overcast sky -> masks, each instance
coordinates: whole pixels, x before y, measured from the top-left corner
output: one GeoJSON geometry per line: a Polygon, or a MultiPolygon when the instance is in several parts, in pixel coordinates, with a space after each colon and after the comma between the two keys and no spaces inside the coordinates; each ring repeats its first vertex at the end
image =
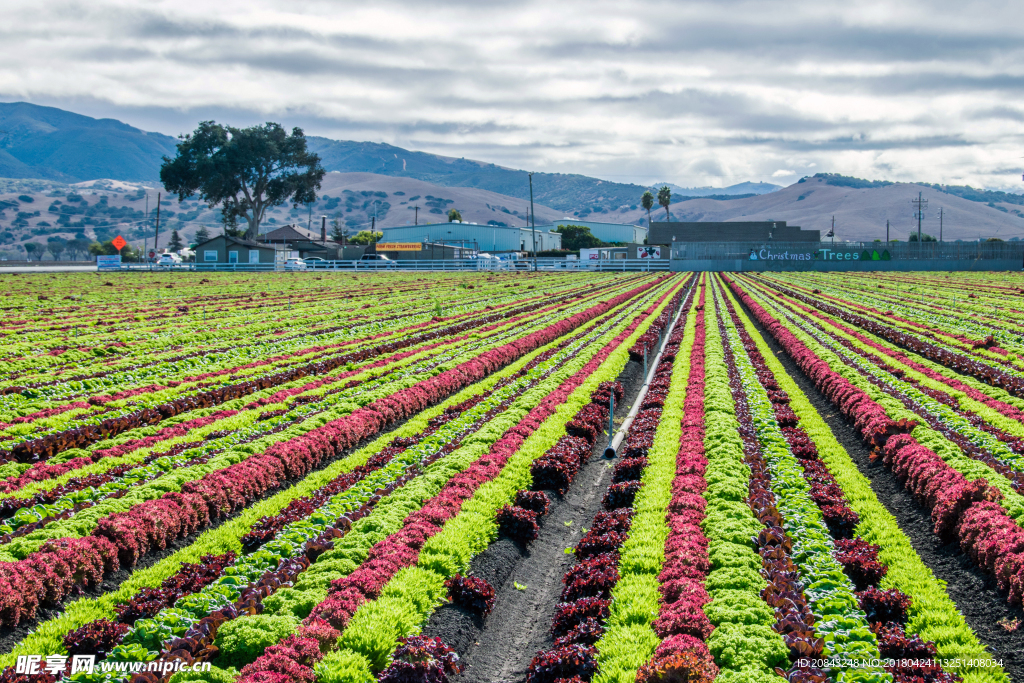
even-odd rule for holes
{"type": "Polygon", "coordinates": [[[1024,31],[1020,2],[793,0],[783,2],[467,1],[320,2],[301,0],[4,0],[0,36],[0,100],[52,105],[173,135],[192,130],[202,118],[243,125],[271,120],[335,139],[367,140],[540,171],[577,172],[623,182],[722,186],[749,179],[789,184],[804,175],[827,171],[868,178],[961,183],[1023,191],[1024,31]]]}

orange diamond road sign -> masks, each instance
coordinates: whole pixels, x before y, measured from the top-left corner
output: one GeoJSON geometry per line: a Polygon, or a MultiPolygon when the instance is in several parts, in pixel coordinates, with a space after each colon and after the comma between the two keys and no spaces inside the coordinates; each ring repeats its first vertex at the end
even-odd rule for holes
{"type": "Polygon", "coordinates": [[[124,248],[127,244],[126,240],[120,235],[117,235],[112,241],[113,246],[119,251],[124,248]]]}

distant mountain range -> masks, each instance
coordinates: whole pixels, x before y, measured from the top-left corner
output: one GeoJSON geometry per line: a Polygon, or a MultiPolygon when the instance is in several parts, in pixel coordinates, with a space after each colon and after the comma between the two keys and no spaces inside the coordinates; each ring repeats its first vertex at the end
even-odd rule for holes
{"type": "MultiPolygon", "coordinates": [[[[99,179],[157,182],[162,155],[174,155],[176,139],[162,134],[146,132],[112,119],[96,119],[55,108],[21,102],[0,104],[0,177],[45,179],[71,183],[99,179]]],[[[439,186],[477,188],[520,199],[529,199],[529,173],[480,161],[412,151],[384,143],[340,141],[310,135],[309,148],[320,156],[326,170],[347,173],[369,173],[422,180],[439,186]]],[[[625,210],[637,204],[646,187],[634,184],[612,182],[577,174],[533,173],[534,202],[583,217],[625,210]]],[[[780,188],[769,183],[743,183],[726,188],[684,188],[671,184],[674,194],[684,197],[725,196],[766,193],[780,188]]]]}
{"type": "MultiPolygon", "coordinates": [[[[20,102],[0,104],[0,178],[37,179],[73,183],[103,179],[151,183],[158,180],[162,156],[175,154],[176,139],[163,134],[147,132],[112,119],[96,119],[55,108],[20,102]]],[[[408,150],[383,143],[340,141],[310,135],[308,146],[320,156],[326,169],[344,174],[358,173],[420,181],[444,188],[466,188],[488,192],[518,200],[530,199],[528,172],[485,162],[408,150]]],[[[577,174],[533,173],[533,195],[539,218],[544,206],[567,217],[612,222],[646,222],[647,214],[639,206],[641,195],[651,187],[607,181],[577,174]]],[[[667,182],[673,192],[672,219],[720,216],[714,220],[741,219],[759,213],[755,208],[765,198],[778,196],[782,190],[797,190],[808,178],[786,188],[769,183],[741,183],[724,188],[685,188],[667,182]]],[[[965,200],[982,204],[1017,220],[1018,206],[1024,206],[1024,196],[961,186],[943,186],[921,183],[912,186],[965,200]]],[[[821,173],[812,177],[816,185],[854,189],[883,189],[896,185],[888,181],[875,181],[821,173]]],[[[830,215],[837,207],[820,206],[801,197],[798,211],[791,215],[809,227],[820,224],[819,217],[805,213],[812,207],[830,215]]],[[[483,204],[492,207],[502,204],[493,196],[483,204]]],[[[781,197],[764,205],[780,208],[781,197]]],[[[479,217],[498,220],[485,212],[479,217]]]]}

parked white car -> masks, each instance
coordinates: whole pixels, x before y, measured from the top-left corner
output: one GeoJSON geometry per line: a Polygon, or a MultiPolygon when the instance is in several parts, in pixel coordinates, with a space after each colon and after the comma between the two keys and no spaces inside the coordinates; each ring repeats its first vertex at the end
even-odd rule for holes
{"type": "Polygon", "coordinates": [[[295,257],[296,258],[288,258],[285,262],[285,270],[307,270],[307,264],[303,259],[295,257]]]}
{"type": "Polygon", "coordinates": [[[172,266],[183,263],[181,257],[173,253],[163,253],[158,258],[156,262],[156,266],[172,266]]]}

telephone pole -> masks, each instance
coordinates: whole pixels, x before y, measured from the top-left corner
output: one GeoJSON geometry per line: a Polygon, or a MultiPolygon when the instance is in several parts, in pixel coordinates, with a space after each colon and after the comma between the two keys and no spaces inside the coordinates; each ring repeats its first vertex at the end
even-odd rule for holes
{"type": "Polygon", "coordinates": [[[886,243],[888,244],[890,240],[890,222],[887,218],[886,237],[886,243]]]}
{"type": "Polygon", "coordinates": [[[940,240],[939,238],[940,244],[943,240],[943,209],[944,208],[940,207],[940,240]]]}
{"type": "Polygon", "coordinates": [[[414,207],[415,211],[415,225],[418,226],[418,212],[419,208],[418,205],[414,207]]]}
{"type": "Polygon", "coordinates": [[[919,252],[922,248],[922,235],[921,226],[924,209],[926,208],[928,200],[924,200],[922,197],[923,193],[919,191],[919,198],[911,201],[916,207],[916,211],[918,222],[918,236],[919,252]]]}

